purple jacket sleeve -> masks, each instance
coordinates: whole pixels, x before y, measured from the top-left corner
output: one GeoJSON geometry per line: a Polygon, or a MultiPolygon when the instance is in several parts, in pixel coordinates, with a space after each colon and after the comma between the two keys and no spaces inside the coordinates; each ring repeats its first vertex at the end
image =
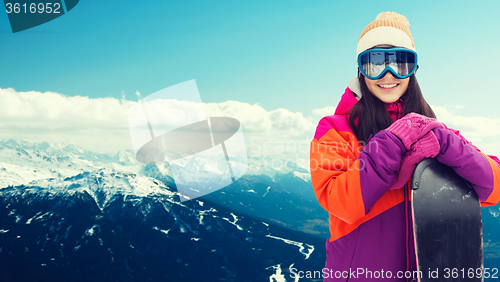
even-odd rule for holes
{"type": "Polygon", "coordinates": [[[407,151],[400,139],[393,134],[385,130],[381,130],[371,138],[361,152],[359,157],[361,169],[360,172],[360,183],[363,200],[365,208],[365,214],[367,214],[376,201],[382,197],[387,191],[394,180],[395,176],[399,169],[402,155],[407,151]]]}
{"type": "Polygon", "coordinates": [[[491,166],[485,156],[464,140],[451,131],[446,129],[436,128],[433,131],[440,144],[440,153],[435,157],[438,161],[449,166],[454,169],[456,173],[468,181],[472,184],[481,201],[486,201],[492,192],[494,187],[494,178],[491,166]]]}

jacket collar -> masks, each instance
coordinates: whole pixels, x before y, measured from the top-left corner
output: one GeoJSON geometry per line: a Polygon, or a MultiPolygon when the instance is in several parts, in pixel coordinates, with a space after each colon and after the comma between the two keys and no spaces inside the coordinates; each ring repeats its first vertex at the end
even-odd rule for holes
{"type": "Polygon", "coordinates": [[[403,100],[404,99],[400,98],[398,100],[392,103],[386,103],[386,108],[389,114],[393,121],[395,121],[402,117],[403,113],[403,107],[402,109],[403,100]]]}

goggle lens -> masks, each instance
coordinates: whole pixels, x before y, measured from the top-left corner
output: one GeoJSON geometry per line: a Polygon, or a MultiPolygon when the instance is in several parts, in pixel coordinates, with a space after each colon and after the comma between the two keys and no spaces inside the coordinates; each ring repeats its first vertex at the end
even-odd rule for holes
{"type": "Polygon", "coordinates": [[[407,49],[398,48],[396,49],[374,49],[368,50],[360,54],[358,58],[358,65],[363,75],[371,79],[377,79],[383,76],[386,71],[391,71],[397,78],[405,78],[411,76],[416,69],[417,61],[417,56],[415,52],[407,49]]]}

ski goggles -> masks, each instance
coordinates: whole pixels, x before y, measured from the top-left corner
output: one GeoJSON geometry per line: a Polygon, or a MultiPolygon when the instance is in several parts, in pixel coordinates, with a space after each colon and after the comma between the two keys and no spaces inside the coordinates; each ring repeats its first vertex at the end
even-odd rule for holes
{"type": "Polygon", "coordinates": [[[402,79],[409,77],[414,73],[417,67],[417,53],[411,50],[403,48],[393,48],[387,49],[377,48],[367,50],[359,54],[358,59],[358,67],[362,74],[370,79],[378,79],[382,77],[389,71],[397,78],[402,79]]]}

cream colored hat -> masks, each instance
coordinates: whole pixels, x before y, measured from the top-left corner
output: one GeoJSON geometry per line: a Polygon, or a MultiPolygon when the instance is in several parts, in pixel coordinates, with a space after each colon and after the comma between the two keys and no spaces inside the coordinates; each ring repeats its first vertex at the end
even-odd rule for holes
{"type": "Polygon", "coordinates": [[[386,44],[409,49],[415,51],[414,41],[409,28],[409,22],[404,16],[394,12],[381,12],[376,18],[376,19],[366,26],[359,37],[357,48],[357,55],[366,50],[378,45],[386,44]]]}

